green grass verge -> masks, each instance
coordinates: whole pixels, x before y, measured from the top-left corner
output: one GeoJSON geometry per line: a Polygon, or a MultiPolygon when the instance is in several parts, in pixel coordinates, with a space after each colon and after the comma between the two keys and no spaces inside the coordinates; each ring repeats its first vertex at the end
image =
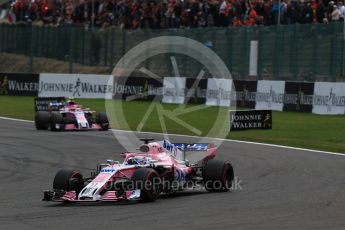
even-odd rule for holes
{"type": "MultiPolygon", "coordinates": [[[[273,130],[254,130],[231,132],[225,138],[284,145],[298,147],[345,153],[345,144],[344,140],[345,132],[345,118],[343,115],[335,116],[329,116],[292,112],[281,112],[273,111],[273,130]]],[[[177,116],[179,119],[196,128],[201,132],[197,135],[203,136],[206,135],[215,137],[217,129],[209,132],[213,126],[218,114],[221,114],[221,121],[227,112],[224,108],[202,106],[203,109],[177,116]]],[[[0,96],[0,116],[33,120],[34,114],[33,107],[34,97],[27,97],[0,96]]],[[[151,103],[145,102],[131,101],[133,102],[122,102],[122,108],[125,115],[125,120],[120,120],[116,124],[112,124],[112,128],[123,129],[137,130],[145,114],[151,103]]],[[[196,131],[193,131],[181,123],[165,117],[164,122],[167,132],[181,134],[196,135],[196,131]]],[[[160,118],[156,110],[153,111],[142,126],[142,131],[162,132],[162,128],[159,121],[160,118]]],[[[90,99],[78,99],[77,102],[98,111],[105,111],[105,104],[104,100],[90,99]]],[[[174,112],[177,106],[170,104],[163,104],[157,103],[158,107],[161,106],[166,111],[174,112]]],[[[185,109],[191,109],[195,105],[188,105],[185,109]]],[[[120,101],[115,101],[116,106],[119,106],[120,101]]],[[[221,125],[228,127],[226,122],[221,125]]]]}

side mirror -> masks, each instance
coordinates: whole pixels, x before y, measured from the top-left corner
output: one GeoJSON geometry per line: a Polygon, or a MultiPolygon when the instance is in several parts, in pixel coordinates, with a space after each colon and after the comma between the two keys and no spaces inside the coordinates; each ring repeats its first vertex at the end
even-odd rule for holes
{"type": "Polygon", "coordinates": [[[119,164],[119,161],[115,161],[115,160],[108,159],[107,162],[109,165],[119,164]]]}

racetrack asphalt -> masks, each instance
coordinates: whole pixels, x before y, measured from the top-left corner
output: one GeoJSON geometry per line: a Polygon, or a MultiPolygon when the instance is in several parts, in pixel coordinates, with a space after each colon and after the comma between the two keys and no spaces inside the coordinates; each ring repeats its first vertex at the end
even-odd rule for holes
{"type": "MultiPolygon", "coordinates": [[[[231,160],[242,188],[226,193],[209,193],[205,191],[190,191],[169,197],[163,197],[152,203],[123,204],[119,203],[70,205],[58,204],[42,201],[42,191],[51,188],[54,175],[59,168],[79,169],[85,177],[100,163],[110,159],[120,159],[119,153],[125,151],[110,132],[62,132],[36,131],[31,123],[0,119],[0,230],[25,229],[156,229],[272,229],[311,229],[316,230],[345,229],[345,156],[273,147],[231,142],[224,142],[219,149],[219,158],[231,160]]],[[[172,136],[172,140],[177,142],[196,141],[192,138],[172,136]]],[[[140,134],[141,137],[147,136],[162,139],[158,134],[140,134]]]]}

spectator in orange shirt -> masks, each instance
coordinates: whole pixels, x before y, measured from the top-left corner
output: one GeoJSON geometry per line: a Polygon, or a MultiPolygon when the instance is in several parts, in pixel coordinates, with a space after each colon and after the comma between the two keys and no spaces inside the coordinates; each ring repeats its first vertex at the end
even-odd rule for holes
{"type": "Polygon", "coordinates": [[[242,23],[240,19],[239,20],[237,16],[234,16],[232,20],[232,26],[236,27],[241,26],[242,26],[242,23]]]}
{"type": "Polygon", "coordinates": [[[249,13],[248,11],[248,16],[244,24],[247,26],[252,26],[256,24],[256,16],[257,16],[256,12],[254,8],[250,8],[249,13]]]}

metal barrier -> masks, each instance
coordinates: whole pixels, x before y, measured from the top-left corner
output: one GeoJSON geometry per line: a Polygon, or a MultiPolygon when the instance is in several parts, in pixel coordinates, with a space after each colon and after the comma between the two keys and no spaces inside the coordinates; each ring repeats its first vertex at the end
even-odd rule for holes
{"type": "MultiPolygon", "coordinates": [[[[114,66],[126,52],[139,43],[150,38],[166,35],[183,36],[194,39],[208,46],[219,55],[228,67],[232,74],[234,79],[258,79],[312,81],[344,81],[345,55],[345,31],[343,23],[332,23],[328,24],[315,24],[276,26],[266,26],[223,28],[207,28],[168,30],[156,30],[136,31],[111,29],[92,32],[79,27],[52,27],[48,26],[38,27],[26,25],[14,25],[0,24],[0,52],[28,55],[32,61],[35,57],[51,58],[68,62],[70,72],[73,72],[73,63],[91,66],[107,66],[110,73],[114,66]],[[258,41],[258,77],[249,77],[249,56],[250,44],[253,40],[258,41]]],[[[173,71],[169,59],[165,54],[160,57],[148,59],[143,65],[161,76],[171,76],[173,71]]],[[[196,76],[201,67],[199,62],[187,59],[187,57],[176,55],[177,63],[185,63],[181,67],[182,72],[189,77],[196,76]]],[[[29,70],[34,71],[31,62],[29,70]]]]}

